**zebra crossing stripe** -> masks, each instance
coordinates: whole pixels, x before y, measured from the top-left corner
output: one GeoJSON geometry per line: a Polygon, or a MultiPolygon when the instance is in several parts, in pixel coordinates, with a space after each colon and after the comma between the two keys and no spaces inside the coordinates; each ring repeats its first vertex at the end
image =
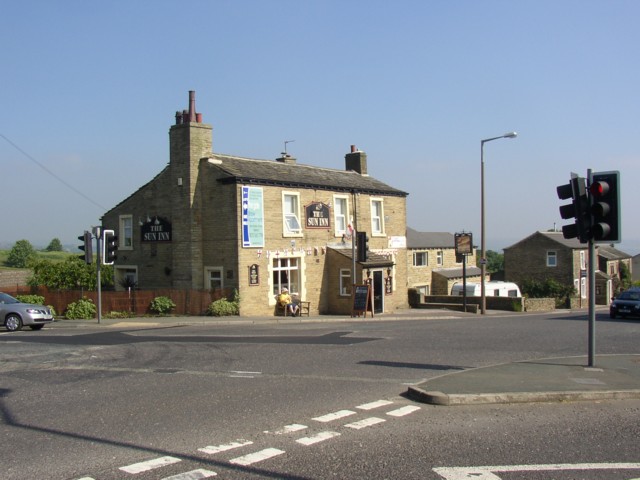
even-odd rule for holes
{"type": "Polygon", "coordinates": [[[213,476],[217,476],[218,473],[203,469],[198,469],[169,477],[164,478],[161,480],[198,480],[212,477],[213,476]]]}
{"type": "Polygon", "coordinates": [[[280,455],[285,453],[285,451],[274,448],[268,448],[263,450],[250,454],[232,459],[230,463],[243,466],[247,466],[276,456],[280,455]]]}
{"type": "Polygon", "coordinates": [[[312,445],[338,436],[340,435],[340,433],[331,431],[325,431],[317,434],[313,436],[300,438],[296,442],[306,446],[312,445]]]}
{"type": "Polygon", "coordinates": [[[410,406],[408,406],[402,407],[398,409],[387,412],[387,415],[398,417],[404,416],[414,412],[421,409],[421,407],[408,405],[410,406]]]}
{"type": "Polygon", "coordinates": [[[346,427],[354,429],[360,429],[364,428],[380,423],[387,421],[381,418],[374,417],[370,417],[370,418],[344,425],[346,427]]]}
{"type": "Polygon", "coordinates": [[[162,457],[118,468],[127,473],[135,474],[166,466],[172,464],[176,463],[181,462],[181,459],[169,456],[164,456],[166,457],[162,457]]]}
{"type": "Polygon", "coordinates": [[[216,446],[209,446],[201,448],[197,450],[208,454],[214,454],[246,446],[253,444],[253,442],[251,441],[241,439],[236,441],[216,446]]]}
{"type": "Polygon", "coordinates": [[[389,405],[393,403],[392,401],[384,400],[377,400],[379,401],[372,402],[365,404],[357,406],[356,408],[363,410],[369,410],[389,405]]]}
{"type": "Polygon", "coordinates": [[[337,412],[331,413],[318,417],[313,418],[313,420],[324,423],[332,421],[352,415],[356,414],[356,412],[349,410],[342,410],[337,412]]]}

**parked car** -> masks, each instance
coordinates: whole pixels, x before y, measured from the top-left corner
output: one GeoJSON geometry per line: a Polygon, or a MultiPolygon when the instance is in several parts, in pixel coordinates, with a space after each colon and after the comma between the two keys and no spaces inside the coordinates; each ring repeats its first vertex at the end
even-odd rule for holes
{"type": "Polygon", "coordinates": [[[610,318],[615,318],[620,315],[623,319],[627,316],[640,316],[640,289],[636,288],[633,288],[622,292],[613,300],[610,306],[610,318]]]}
{"type": "Polygon", "coordinates": [[[39,330],[47,323],[53,322],[54,318],[50,308],[42,305],[29,304],[21,302],[10,295],[0,292],[0,321],[8,331],[18,331],[24,326],[28,326],[33,330],[39,330]]]}

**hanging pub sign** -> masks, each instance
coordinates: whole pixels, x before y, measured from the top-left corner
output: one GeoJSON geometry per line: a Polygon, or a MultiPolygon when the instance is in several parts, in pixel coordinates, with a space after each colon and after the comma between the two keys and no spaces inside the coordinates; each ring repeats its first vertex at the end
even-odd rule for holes
{"type": "Polygon", "coordinates": [[[325,229],[330,228],[331,224],[330,219],[330,210],[329,206],[321,202],[314,202],[306,206],[305,205],[306,228],[311,229],[325,229]]]}
{"type": "Polygon", "coordinates": [[[454,237],[455,241],[455,253],[458,255],[473,255],[473,248],[472,233],[456,233],[454,237]]]}
{"type": "Polygon", "coordinates": [[[146,222],[142,223],[141,228],[141,236],[142,242],[172,242],[172,225],[168,220],[162,217],[157,216],[152,218],[148,217],[146,222]]]}

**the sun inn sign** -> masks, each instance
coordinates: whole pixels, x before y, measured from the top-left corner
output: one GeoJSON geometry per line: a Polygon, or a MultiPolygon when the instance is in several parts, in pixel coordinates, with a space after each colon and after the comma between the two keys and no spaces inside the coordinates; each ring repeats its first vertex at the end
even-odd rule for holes
{"type": "Polygon", "coordinates": [[[141,234],[142,242],[171,242],[172,238],[172,227],[170,222],[164,218],[160,217],[154,217],[141,225],[141,234]]]}
{"type": "Polygon", "coordinates": [[[305,205],[306,228],[312,229],[315,228],[319,229],[326,228],[330,228],[330,207],[322,202],[314,202],[306,206],[305,205]]]}

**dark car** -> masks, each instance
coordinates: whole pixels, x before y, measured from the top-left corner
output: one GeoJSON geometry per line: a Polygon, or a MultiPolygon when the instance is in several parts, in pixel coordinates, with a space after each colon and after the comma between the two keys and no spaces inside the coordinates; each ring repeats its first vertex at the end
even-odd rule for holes
{"type": "Polygon", "coordinates": [[[0,292],[0,324],[3,324],[8,331],[18,331],[24,326],[28,326],[34,330],[39,330],[47,323],[53,322],[54,318],[50,308],[42,305],[29,304],[21,302],[15,298],[5,293],[0,292]]]}
{"type": "Polygon", "coordinates": [[[615,318],[619,316],[623,318],[627,316],[640,316],[640,289],[634,288],[620,293],[613,301],[610,306],[610,318],[615,318]]]}

